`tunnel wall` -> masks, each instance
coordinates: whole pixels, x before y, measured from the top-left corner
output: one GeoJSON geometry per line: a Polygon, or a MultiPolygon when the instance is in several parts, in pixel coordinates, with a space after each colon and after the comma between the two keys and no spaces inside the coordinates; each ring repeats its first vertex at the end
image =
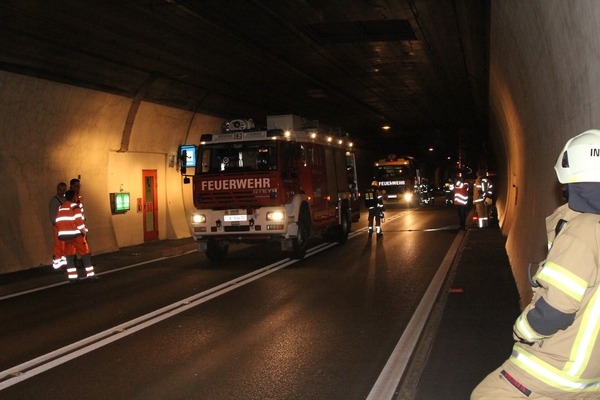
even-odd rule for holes
{"type": "Polygon", "coordinates": [[[490,128],[502,180],[498,201],[502,231],[507,236],[506,249],[520,294],[522,307],[530,301],[531,290],[527,280],[526,267],[529,262],[544,260],[547,249],[547,240],[545,230],[545,217],[563,202],[560,189],[553,167],[562,148],[569,138],[587,130],[600,127],[600,2],[589,0],[571,1],[549,0],[528,1],[514,0],[493,0],[491,11],[490,64],[490,128]]]}
{"type": "Polygon", "coordinates": [[[48,214],[48,202],[56,192],[56,184],[80,177],[87,225],[90,230],[89,243],[93,255],[144,242],[142,213],[137,211],[136,199],[142,197],[143,186],[142,169],[153,170],[157,173],[158,239],[190,237],[185,211],[192,206],[191,185],[182,185],[177,163],[169,163],[182,143],[198,143],[200,135],[207,132],[219,132],[222,120],[216,118],[142,102],[135,117],[127,150],[122,152],[122,137],[133,99],[0,71],[0,178],[2,207],[0,237],[0,274],[50,264],[52,251],[52,229],[48,214]],[[111,215],[109,193],[122,191],[131,193],[132,209],[124,214],[111,215]]]}

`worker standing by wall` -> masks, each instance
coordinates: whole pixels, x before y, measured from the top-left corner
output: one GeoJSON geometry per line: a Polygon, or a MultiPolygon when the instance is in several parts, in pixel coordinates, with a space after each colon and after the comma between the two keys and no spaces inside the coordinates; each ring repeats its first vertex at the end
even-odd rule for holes
{"type": "Polygon", "coordinates": [[[480,170],[476,172],[477,177],[474,184],[473,199],[473,204],[475,205],[478,219],[478,226],[481,228],[488,226],[488,214],[487,205],[485,201],[487,194],[487,190],[488,182],[485,176],[485,172],[480,170]]]}
{"type": "Polygon", "coordinates": [[[52,267],[55,272],[64,272],[61,268],[66,265],[66,259],[63,254],[64,242],[58,239],[58,229],[56,223],[56,218],[59,207],[66,201],[65,197],[65,193],[67,190],[67,184],[61,181],[56,188],[56,195],[49,200],[48,211],[49,209],[49,218],[53,228],[53,246],[52,267]]]}

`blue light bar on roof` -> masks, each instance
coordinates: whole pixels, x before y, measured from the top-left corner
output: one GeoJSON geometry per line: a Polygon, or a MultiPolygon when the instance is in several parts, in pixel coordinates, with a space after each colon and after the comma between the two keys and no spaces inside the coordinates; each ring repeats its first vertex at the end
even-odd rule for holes
{"type": "Polygon", "coordinates": [[[205,142],[212,141],[213,135],[211,134],[202,134],[200,140],[201,142],[205,142]]]}

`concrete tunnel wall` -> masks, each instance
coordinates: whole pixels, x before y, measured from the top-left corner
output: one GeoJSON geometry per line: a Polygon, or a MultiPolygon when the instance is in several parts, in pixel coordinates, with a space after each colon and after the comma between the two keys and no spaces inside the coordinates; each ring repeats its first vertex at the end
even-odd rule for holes
{"type": "Polygon", "coordinates": [[[530,300],[532,292],[527,279],[527,263],[534,261],[543,261],[547,251],[545,219],[558,206],[564,203],[553,167],[560,152],[569,138],[590,129],[600,129],[600,2],[592,0],[565,1],[559,0],[524,1],[520,0],[493,0],[491,10],[490,73],[490,135],[495,145],[502,183],[498,201],[502,231],[507,237],[506,249],[521,297],[521,305],[525,306],[530,300]]]}
{"type": "Polygon", "coordinates": [[[48,214],[48,202],[56,192],[56,183],[80,176],[87,223],[90,230],[89,243],[92,254],[110,252],[122,247],[144,242],[142,213],[136,210],[136,199],[142,198],[143,188],[142,170],[155,170],[157,175],[158,232],[160,239],[190,237],[185,210],[192,207],[191,185],[183,186],[177,166],[169,163],[170,155],[175,157],[180,143],[198,143],[201,133],[220,131],[221,119],[142,102],[138,110],[131,132],[128,151],[120,152],[124,129],[133,99],[0,71],[0,194],[2,204],[0,238],[0,274],[50,264],[52,252],[52,229],[48,214]],[[109,193],[122,190],[131,194],[132,210],[124,214],[111,215],[109,193]]]}

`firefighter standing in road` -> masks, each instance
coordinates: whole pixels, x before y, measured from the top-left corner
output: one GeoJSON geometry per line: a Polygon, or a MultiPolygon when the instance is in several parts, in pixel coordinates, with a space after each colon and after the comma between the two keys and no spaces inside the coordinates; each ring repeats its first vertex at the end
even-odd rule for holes
{"type": "Polygon", "coordinates": [[[94,268],[91,262],[91,254],[86,239],[88,231],[85,225],[82,212],[82,208],[76,201],[76,193],[70,190],[65,193],[66,201],[60,206],[57,213],[56,222],[58,229],[58,235],[59,239],[64,241],[64,254],[66,259],[67,270],[69,281],[78,281],[78,272],[75,263],[76,252],[80,254],[85,270],[86,278],[91,281],[99,279],[95,275],[94,268]]]}
{"type": "Polygon", "coordinates": [[[371,188],[365,192],[365,206],[369,209],[368,222],[368,233],[370,237],[373,232],[373,220],[375,219],[375,227],[377,236],[380,237],[383,235],[381,228],[381,215],[384,211],[383,198],[383,194],[379,191],[378,186],[379,186],[377,181],[373,181],[371,184],[371,188]]]}
{"type": "Polygon", "coordinates": [[[59,207],[66,201],[65,197],[65,193],[67,190],[67,184],[61,181],[56,188],[56,195],[51,198],[48,205],[50,221],[53,227],[53,249],[52,266],[54,271],[64,272],[60,269],[66,265],[66,259],[63,254],[64,242],[58,239],[58,228],[55,222],[59,207]]]}
{"type": "Polygon", "coordinates": [[[485,201],[487,196],[488,182],[483,171],[477,171],[477,177],[474,184],[473,201],[475,205],[478,219],[478,225],[480,228],[488,226],[488,214],[487,205],[485,201]]]}
{"type": "Polygon", "coordinates": [[[567,202],[546,219],[549,252],[546,259],[532,280],[535,287],[532,301],[517,319],[512,330],[515,342],[511,357],[481,382],[472,393],[471,399],[569,399],[600,398],[600,130],[591,130],[578,135],[567,142],[556,163],[555,168],[559,182],[566,184],[567,202]]]}
{"type": "Polygon", "coordinates": [[[469,183],[464,181],[460,173],[456,175],[456,181],[451,185],[451,189],[454,193],[453,202],[458,214],[460,229],[465,231],[466,227],[466,214],[468,202],[469,194],[469,183]]]}

